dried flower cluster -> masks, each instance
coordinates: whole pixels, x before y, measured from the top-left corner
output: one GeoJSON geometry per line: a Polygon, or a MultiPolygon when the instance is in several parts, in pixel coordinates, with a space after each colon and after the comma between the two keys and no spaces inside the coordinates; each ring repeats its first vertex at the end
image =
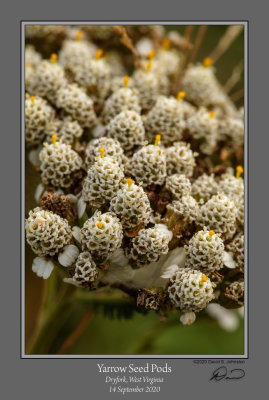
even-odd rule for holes
{"type": "Polygon", "coordinates": [[[106,286],[117,287],[134,297],[138,307],[158,312],[164,315],[174,308],[181,312],[180,322],[187,324],[194,322],[198,312],[205,309],[210,302],[217,302],[227,308],[242,307],[244,295],[244,194],[243,166],[244,126],[242,110],[238,110],[218,80],[211,59],[207,58],[203,63],[186,63],[192,45],[176,32],[169,33],[169,40],[161,26],[128,26],[122,38],[119,27],[107,26],[30,26],[26,28],[26,61],[25,138],[30,160],[40,173],[41,182],[36,191],[37,206],[26,220],[26,239],[37,257],[32,268],[38,275],[47,278],[54,266],[68,267],[65,281],[90,291],[106,286]]]}

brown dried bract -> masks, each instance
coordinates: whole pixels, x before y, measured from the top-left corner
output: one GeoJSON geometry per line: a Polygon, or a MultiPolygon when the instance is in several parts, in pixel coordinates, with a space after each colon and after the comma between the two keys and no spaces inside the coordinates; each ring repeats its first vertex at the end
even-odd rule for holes
{"type": "Polygon", "coordinates": [[[160,309],[164,303],[166,299],[166,295],[165,295],[159,290],[149,290],[144,288],[138,292],[137,299],[137,307],[142,308],[144,308],[148,310],[154,310],[156,311],[160,309]]]}
{"type": "Polygon", "coordinates": [[[41,198],[40,203],[41,208],[45,210],[47,210],[59,215],[61,217],[67,219],[71,217],[69,216],[73,216],[72,204],[68,196],[51,192],[49,192],[44,194],[41,198]]]}

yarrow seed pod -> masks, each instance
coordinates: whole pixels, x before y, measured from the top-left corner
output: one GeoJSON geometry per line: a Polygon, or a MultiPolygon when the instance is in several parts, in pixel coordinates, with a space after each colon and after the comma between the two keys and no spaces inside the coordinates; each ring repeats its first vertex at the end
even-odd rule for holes
{"type": "Polygon", "coordinates": [[[139,100],[136,91],[128,87],[124,87],[115,92],[106,100],[103,111],[101,117],[104,124],[107,124],[120,113],[125,110],[133,111],[140,114],[141,108],[139,104],[139,100]]]}
{"type": "Polygon", "coordinates": [[[59,63],[65,70],[69,71],[74,72],[74,70],[83,66],[89,59],[93,57],[97,49],[94,44],[84,40],[64,40],[63,44],[59,53],[59,63]]]}
{"type": "Polygon", "coordinates": [[[238,234],[226,247],[227,251],[232,253],[233,254],[233,258],[236,264],[236,267],[240,269],[241,272],[244,272],[244,234],[238,234]]]}
{"type": "Polygon", "coordinates": [[[46,141],[50,143],[52,140],[52,135],[56,134],[58,139],[59,139],[64,143],[72,145],[75,141],[81,137],[83,133],[83,130],[79,123],[75,120],[74,119],[73,121],[71,117],[69,117],[62,121],[58,120],[54,120],[52,121],[46,125],[46,134],[47,136],[46,141]]]}
{"type": "Polygon", "coordinates": [[[126,255],[130,261],[132,263],[136,266],[140,266],[154,262],[158,261],[158,260],[162,254],[167,254],[169,249],[168,248],[168,244],[172,238],[172,234],[165,225],[158,224],[151,228],[145,229],[141,229],[136,237],[132,239],[131,248],[126,247],[126,255]]]}
{"type": "Polygon", "coordinates": [[[173,196],[173,199],[178,200],[183,196],[185,195],[189,195],[191,192],[192,187],[190,181],[185,175],[181,174],[174,174],[172,175],[167,177],[165,183],[165,188],[171,192],[173,196]]]}
{"type": "Polygon", "coordinates": [[[98,276],[98,271],[95,263],[92,258],[90,253],[86,251],[85,251],[81,253],[80,253],[76,261],[74,274],[73,277],[74,282],[78,283],[80,285],[78,286],[87,287],[91,287],[92,284],[97,280],[98,276]]]}
{"type": "Polygon", "coordinates": [[[93,107],[93,101],[88,97],[84,91],[75,84],[70,84],[61,88],[57,93],[57,106],[63,109],[66,114],[71,116],[73,119],[77,120],[82,127],[93,128],[96,124],[96,116],[93,107]]]}
{"type": "Polygon", "coordinates": [[[105,155],[109,157],[111,157],[117,160],[118,164],[120,165],[122,164],[124,159],[124,155],[123,150],[118,141],[114,139],[106,137],[100,137],[102,138],[92,140],[88,145],[85,152],[85,158],[84,162],[85,162],[87,168],[91,167],[94,163],[96,161],[96,157],[101,155],[100,154],[100,148],[104,148],[105,150],[105,155]]]}
{"type": "Polygon", "coordinates": [[[185,267],[200,270],[207,275],[209,275],[217,271],[223,267],[224,253],[224,245],[222,240],[219,235],[212,230],[206,230],[206,229],[197,232],[194,236],[190,239],[189,244],[184,247],[185,251],[186,257],[185,267]]]}
{"type": "Polygon", "coordinates": [[[140,184],[144,187],[147,187],[151,185],[161,185],[164,183],[166,175],[166,160],[164,151],[159,146],[151,145],[147,145],[149,146],[144,146],[134,154],[128,167],[127,164],[127,169],[130,174],[135,178],[136,182],[140,184]]]}
{"type": "Polygon", "coordinates": [[[129,230],[134,230],[145,227],[149,223],[151,214],[151,209],[149,201],[147,196],[141,186],[138,186],[132,182],[132,179],[128,179],[127,184],[124,184],[122,188],[118,191],[116,195],[111,201],[110,210],[116,214],[120,219],[124,229],[129,230]]]}
{"type": "Polygon", "coordinates": [[[208,229],[213,229],[216,233],[220,233],[223,239],[230,238],[234,235],[236,228],[236,223],[237,209],[232,199],[223,194],[218,194],[210,198],[205,204],[200,207],[200,211],[198,217],[198,222],[200,226],[204,226],[208,229]]]}
{"type": "Polygon", "coordinates": [[[112,119],[107,127],[107,131],[109,136],[120,143],[121,147],[126,151],[133,149],[135,146],[142,145],[145,139],[145,133],[143,123],[141,117],[137,112],[129,110],[125,110],[117,115],[112,119]]]}
{"type": "Polygon", "coordinates": [[[151,143],[154,140],[156,133],[160,133],[162,136],[162,143],[166,146],[171,146],[176,142],[182,139],[182,132],[185,126],[184,121],[184,115],[183,111],[182,102],[172,97],[168,97],[160,96],[154,106],[149,112],[146,117],[144,123],[146,131],[146,136],[151,143]]]}
{"type": "Polygon", "coordinates": [[[228,174],[224,174],[226,175],[222,175],[218,185],[219,191],[219,192],[223,193],[234,200],[236,203],[244,194],[244,182],[242,178],[240,177],[236,178],[235,176],[228,174]]]}
{"type": "Polygon", "coordinates": [[[171,302],[181,311],[185,312],[189,311],[198,312],[202,310],[206,307],[208,303],[214,299],[214,290],[215,284],[205,275],[202,272],[188,268],[177,270],[170,280],[168,288],[168,292],[171,302]]]}
{"type": "Polygon", "coordinates": [[[204,173],[200,176],[192,183],[192,187],[191,192],[192,196],[198,201],[201,199],[205,201],[209,200],[212,196],[217,194],[218,189],[218,185],[213,175],[208,175],[204,173]]]}
{"type": "Polygon", "coordinates": [[[103,59],[87,59],[83,64],[76,68],[74,68],[74,80],[81,86],[86,88],[88,95],[90,95],[94,102],[95,103],[101,104],[109,94],[110,86],[111,73],[111,69],[108,63],[103,59]]]}
{"type": "Polygon", "coordinates": [[[193,153],[188,144],[184,142],[177,142],[172,146],[165,149],[166,158],[167,166],[167,175],[179,174],[183,174],[187,176],[187,177],[191,177],[193,173],[194,166],[196,165],[195,160],[197,153],[193,153]]]}
{"type": "Polygon", "coordinates": [[[54,115],[54,111],[45,100],[39,97],[33,96],[29,96],[25,101],[25,138],[27,147],[32,147],[41,144],[43,139],[45,135],[45,131],[46,125],[52,119],[54,115]]]}
{"type": "Polygon", "coordinates": [[[111,200],[116,194],[119,188],[120,184],[124,177],[123,168],[118,163],[115,158],[109,157],[104,157],[98,156],[94,164],[90,168],[86,177],[83,184],[83,199],[96,207],[100,207],[111,200]]]}
{"type": "Polygon", "coordinates": [[[72,184],[72,174],[80,169],[82,165],[82,160],[76,152],[72,150],[70,145],[61,142],[56,142],[56,138],[54,136],[55,143],[49,144],[45,142],[43,148],[41,151],[39,156],[41,163],[40,170],[41,168],[41,175],[42,181],[44,185],[51,186],[58,188],[69,188],[72,184]]]}
{"type": "Polygon", "coordinates": [[[168,210],[167,214],[169,215],[174,214],[176,215],[185,222],[190,223],[196,221],[199,213],[199,208],[198,204],[194,198],[191,195],[187,194],[182,196],[179,200],[175,200],[171,202],[173,203],[168,204],[167,209],[168,210]]]}
{"type": "Polygon", "coordinates": [[[33,80],[30,85],[32,94],[47,98],[51,102],[55,105],[57,99],[58,91],[63,88],[67,86],[67,80],[63,68],[55,62],[44,60],[38,64],[33,77],[33,80]]]}
{"type": "Polygon", "coordinates": [[[122,225],[117,217],[111,213],[107,212],[108,213],[101,214],[101,212],[96,212],[94,216],[90,218],[85,222],[81,231],[81,237],[83,250],[89,252],[95,260],[101,259],[102,260],[106,259],[110,256],[121,246],[123,237],[122,225]]]}
{"type": "Polygon", "coordinates": [[[151,108],[155,104],[158,94],[159,85],[158,76],[150,71],[150,66],[151,60],[148,64],[148,69],[149,70],[145,71],[141,69],[135,71],[132,77],[133,83],[134,88],[138,91],[139,95],[139,101],[141,108],[147,110],[151,108]]]}
{"type": "Polygon", "coordinates": [[[209,112],[204,108],[200,108],[196,113],[187,120],[186,125],[193,138],[198,141],[200,144],[199,150],[205,154],[209,154],[209,155],[213,153],[216,147],[218,139],[218,133],[219,121],[216,117],[213,111],[209,112]]]}
{"type": "Polygon", "coordinates": [[[26,235],[27,242],[29,243],[34,253],[40,256],[45,256],[49,255],[52,256],[60,252],[63,247],[71,242],[72,237],[71,228],[66,219],[61,218],[60,216],[49,211],[43,210],[38,207],[29,212],[29,216],[25,223],[26,235]]]}

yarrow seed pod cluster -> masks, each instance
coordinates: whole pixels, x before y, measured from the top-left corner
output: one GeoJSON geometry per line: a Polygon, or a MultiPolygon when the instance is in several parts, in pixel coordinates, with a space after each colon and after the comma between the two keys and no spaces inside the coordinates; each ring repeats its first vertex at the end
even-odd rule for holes
{"type": "MultiPolygon", "coordinates": [[[[229,96],[228,84],[218,81],[213,60],[207,56],[202,62],[197,62],[195,57],[199,49],[176,31],[166,33],[163,26],[30,26],[26,26],[25,74],[25,140],[29,160],[40,174],[40,182],[36,189],[35,199],[39,206],[31,210],[25,222],[26,239],[36,256],[31,269],[46,280],[54,269],[60,268],[59,277],[83,290],[92,290],[91,296],[121,291],[132,298],[131,305],[143,308],[145,313],[155,311],[163,320],[172,308],[180,311],[180,322],[188,326],[196,320],[196,313],[206,309],[210,302],[217,302],[221,307],[236,308],[243,306],[244,296],[244,109],[229,96]]],[[[221,72],[221,58],[217,65],[221,72]]]]}

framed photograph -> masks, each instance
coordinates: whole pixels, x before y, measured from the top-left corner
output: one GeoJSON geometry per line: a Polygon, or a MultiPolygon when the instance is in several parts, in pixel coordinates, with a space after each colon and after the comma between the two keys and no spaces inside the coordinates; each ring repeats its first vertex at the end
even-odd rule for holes
{"type": "Polygon", "coordinates": [[[123,397],[208,399],[253,398],[253,389],[266,394],[267,312],[268,271],[267,264],[267,151],[267,60],[265,28],[268,14],[262,5],[228,1],[213,7],[211,1],[179,3],[125,2],[121,0],[66,4],[48,1],[38,4],[30,0],[14,5],[12,0],[5,4],[2,21],[1,104],[2,149],[1,280],[1,365],[3,373],[0,392],[3,399],[26,397],[30,400],[56,398],[71,400],[77,397],[115,399],[123,397]]]}
{"type": "Polygon", "coordinates": [[[24,117],[25,201],[25,272],[22,283],[25,289],[25,332],[22,336],[25,357],[100,357],[205,358],[247,358],[246,302],[245,287],[248,266],[244,256],[247,228],[245,221],[247,172],[244,147],[247,143],[247,125],[245,116],[247,93],[247,22],[220,22],[185,24],[86,24],[75,22],[23,24],[22,76],[24,117]]]}

